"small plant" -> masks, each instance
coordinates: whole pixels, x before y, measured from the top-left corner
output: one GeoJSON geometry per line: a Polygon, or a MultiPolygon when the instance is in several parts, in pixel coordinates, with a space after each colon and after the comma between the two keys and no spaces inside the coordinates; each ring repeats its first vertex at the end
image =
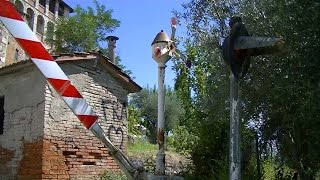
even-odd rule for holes
{"type": "Polygon", "coordinates": [[[109,170],[105,171],[100,177],[100,180],[127,180],[127,177],[121,172],[117,172],[109,170]]]}
{"type": "Polygon", "coordinates": [[[177,125],[173,130],[173,135],[167,138],[167,142],[169,146],[174,147],[176,151],[177,152],[181,154],[189,154],[197,139],[197,137],[190,133],[185,126],[181,126],[177,125]]]}

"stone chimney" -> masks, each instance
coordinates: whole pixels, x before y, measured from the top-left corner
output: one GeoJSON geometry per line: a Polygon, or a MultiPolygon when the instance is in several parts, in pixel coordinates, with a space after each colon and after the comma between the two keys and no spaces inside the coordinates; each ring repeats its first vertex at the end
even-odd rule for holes
{"type": "Polygon", "coordinates": [[[116,42],[119,38],[115,36],[109,36],[107,37],[108,43],[108,55],[111,62],[115,64],[115,54],[116,42]]]}

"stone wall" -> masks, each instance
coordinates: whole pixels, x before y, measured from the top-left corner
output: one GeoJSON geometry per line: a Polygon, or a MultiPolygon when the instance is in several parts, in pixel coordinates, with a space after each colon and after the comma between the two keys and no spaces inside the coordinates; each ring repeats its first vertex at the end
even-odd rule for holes
{"type": "Polygon", "coordinates": [[[41,151],[42,147],[38,145],[42,138],[44,133],[43,131],[44,125],[43,121],[44,117],[44,90],[46,81],[38,70],[30,63],[27,65],[21,65],[18,70],[6,72],[8,73],[3,75],[4,71],[0,71],[0,96],[4,96],[4,109],[5,113],[4,124],[4,133],[0,137],[0,179],[17,179],[18,175],[27,172],[31,179],[35,179],[34,174],[38,173],[34,171],[41,171],[41,151]],[[34,143],[36,145],[29,146],[34,143]]]}
{"type": "Polygon", "coordinates": [[[1,22],[0,23],[0,67],[4,65],[6,57],[7,44],[8,44],[9,33],[1,22]]]}
{"type": "MultiPolygon", "coordinates": [[[[91,132],[85,128],[57,94],[50,85],[46,85],[45,120],[44,128],[45,135],[43,159],[44,164],[43,169],[45,177],[73,179],[91,179],[95,176],[97,176],[107,169],[119,170],[119,168],[115,163],[104,146],[91,132]]],[[[128,91],[123,88],[111,75],[107,73],[100,67],[94,68],[95,61],[83,61],[75,64],[67,62],[60,65],[64,72],[67,74],[71,81],[92,107],[99,117],[99,122],[113,143],[123,151],[126,151],[127,145],[127,99],[128,91]]]]}
{"type": "Polygon", "coordinates": [[[0,67],[7,65],[23,60],[28,59],[28,57],[25,52],[20,46],[17,42],[10,34],[3,24],[0,21],[0,67]]]}
{"type": "Polygon", "coordinates": [[[16,40],[10,35],[8,38],[8,43],[6,51],[5,64],[8,65],[27,59],[29,59],[29,57],[25,52],[20,46],[16,40]]]}

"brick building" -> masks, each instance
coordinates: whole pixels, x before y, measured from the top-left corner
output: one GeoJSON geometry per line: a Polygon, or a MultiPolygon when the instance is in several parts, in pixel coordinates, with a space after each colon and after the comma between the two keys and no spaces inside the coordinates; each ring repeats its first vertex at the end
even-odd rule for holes
{"type": "MultiPolygon", "coordinates": [[[[25,60],[0,68],[0,168],[0,179],[91,179],[107,169],[119,169],[104,146],[91,132],[85,128],[48,83],[40,72],[30,60],[25,60]]],[[[99,122],[113,143],[125,153],[127,146],[127,94],[137,92],[142,88],[105,57],[97,53],[77,53],[75,54],[61,54],[54,57],[62,69],[92,107],[99,117],[99,122]]]]}
{"type": "MultiPolygon", "coordinates": [[[[46,32],[48,28],[54,28],[56,21],[59,17],[68,17],[69,13],[73,13],[73,9],[62,0],[10,0],[15,6],[34,33],[35,33],[39,40],[44,41],[46,37],[46,32]]],[[[0,21],[0,66],[11,64],[23,60],[28,59],[27,56],[14,39],[9,33],[0,21]]],[[[46,46],[47,50],[52,47],[46,46]]]]}

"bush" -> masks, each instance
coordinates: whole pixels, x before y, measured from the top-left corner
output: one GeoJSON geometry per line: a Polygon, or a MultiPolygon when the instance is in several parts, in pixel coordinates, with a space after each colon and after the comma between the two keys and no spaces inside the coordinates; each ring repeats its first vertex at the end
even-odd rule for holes
{"type": "Polygon", "coordinates": [[[169,146],[175,148],[175,151],[182,154],[189,154],[194,145],[197,138],[197,137],[190,133],[189,132],[186,128],[185,126],[181,126],[177,125],[173,130],[172,135],[173,136],[167,137],[167,142],[169,146]]]}
{"type": "Polygon", "coordinates": [[[121,172],[117,172],[109,170],[105,171],[100,177],[100,180],[127,180],[127,177],[121,172]]]}
{"type": "Polygon", "coordinates": [[[263,171],[263,175],[262,179],[268,180],[283,179],[292,179],[294,175],[294,170],[290,168],[284,164],[277,163],[274,159],[269,158],[265,160],[264,160],[262,164],[263,171]]]}

